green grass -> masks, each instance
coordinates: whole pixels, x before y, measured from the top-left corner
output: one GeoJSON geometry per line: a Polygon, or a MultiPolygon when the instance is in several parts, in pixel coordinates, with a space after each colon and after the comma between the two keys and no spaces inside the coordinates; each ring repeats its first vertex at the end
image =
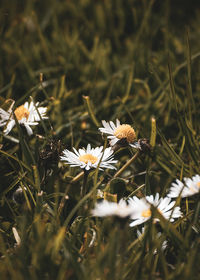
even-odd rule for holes
{"type": "Polygon", "coordinates": [[[200,243],[199,235],[200,231],[199,214],[200,208],[199,195],[178,201],[184,214],[182,218],[170,223],[160,217],[160,224],[154,224],[151,219],[146,225],[146,232],[139,240],[135,231],[143,226],[129,228],[129,220],[123,224],[111,217],[102,219],[91,216],[91,210],[98,199],[97,189],[103,191],[106,199],[113,199],[135,195],[140,197],[158,192],[164,197],[174,180],[199,174],[200,142],[199,134],[200,128],[199,98],[200,84],[200,38],[199,30],[200,6],[198,1],[177,1],[99,0],[31,1],[2,1],[0,5],[0,56],[0,108],[8,109],[11,99],[16,101],[16,107],[29,100],[29,96],[48,108],[48,119],[41,122],[34,130],[34,135],[29,137],[24,129],[17,125],[6,137],[0,129],[0,271],[1,279],[97,279],[199,279],[200,243]],[[141,154],[116,177],[115,175],[135,153],[135,150],[124,148],[116,152],[117,170],[91,171],[87,181],[87,192],[83,198],[80,193],[83,182],[80,168],[71,168],[58,160],[62,150],[83,147],[89,143],[93,146],[109,145],[98,129],[101,125],[101,120],[116,120],[133,125],[138,138],[148,138],[153,146],[151,152],[141,154]],[[22,202],[14,203],[13,195],[19,186],[23,189],[22,202]],[[16,245],[16,240],[12,230],[13,226],[17,231],[21,240],[20,245],[16,245]],[[164,240],[169,241],[165,252],[160,248],[164,240]],[[161,237],[156,237],[157,232],[162,232],[161,237]]]}

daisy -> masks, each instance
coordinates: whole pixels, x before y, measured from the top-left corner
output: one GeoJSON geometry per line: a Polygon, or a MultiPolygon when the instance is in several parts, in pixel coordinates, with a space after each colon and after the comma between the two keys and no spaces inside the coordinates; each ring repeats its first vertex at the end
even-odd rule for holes
{"type": "Polygon", "coordinates": [[[175,198],[180,196],[182,198],[191,196],[196,194],[200,192],[200,176],[198,175],[196,175],[191,178],[184,178],[184,183],[186,184],[183,184],[180,180],[176,179],[176,183],[172,183],[172,185],[169,191],[168,197],[170,197],[175,198]]]}
{"type": "Polygon", "coordinates": [[[99,165],[99,169],[102,170],[102,168],[116,169],[113,165],[117,162],[117,160],[113,160],[113,152],[111,148],[106,148],[103,152],[103,146],[94,148],[93,147],[92,149],[90,144],[88,144],[86,149],[84,148],[78,150],[78,151],[74,148],[73,147],[74,152],[72,152],[68,150],[67,149],[63,151],[63,156],[60,157],[62,161],[64,161],[71,166],[74,167],[78,166],[83,169],[88,170],[92,168],[97,168],[98,164],[99,165]],[[99,164],[100,161],[100,166],[99,164]]]}
{"type": "MultiPolygon", "coordinates": [[[[14,111],[15,116],[18,121],[19,124],[24,125],[27,131],[28,135],[32,135],[34,133],[33,132],[30,126],[36,126],[41,119],[41,118],[44,119],[49,118],[45,116],[47,108],[45,107],[38,107],[39,103],[38,101],[34,106],[34,104],[32,100],[30,103],[26,102],[22,105],[16,108],[14,111]]],[[[14,102],[11,107],[6,111],[1,108],[0,109],[0,127],[7,126],[4,130],[4,134],[7,135],[12,129],[15,125],[16,124],[12,109],[14,102]]]]}
{"type": "MultiPolygon", "coordinates": [[[[133,198],[129,198],[129,200],[128,201],[133,210],[133,214],[131,215],[131,219],[135,220],[129,225],[132,227],[143,223],[147,221],[151,218],[152,213],[151,212],[151,205],[158,208],[157,209],[163,216],[163,217],[171,222],[173,222],[175,218],[179,218],[182,214],[180,210],[180,207],[177,207],[173,208],[175,204],[175,201],[171,201],[171,198],[167,197],[163,198],[159,198],[159,194],[157,193],[156,192],[155,198],[151,195],[140,199],[135,196],[133,198]]],[[[159,221],[159,219],[157,218],[153,220],[155,221],[159,221]]]]}
{"type": "Polygon", "coordinates": [[[112,202],[110,202],[106,200],[104,200],[96,204],[95,208],[92,211],[92,215],[95,216],[101,217],[112,216],[116,216],[120,218],[125,218],[129,217],[132,213],[132,208],[127,205],[126,201],[122,199],[118,202],[120,203],[112,202]]]}
{"type": "Polygon", "coordinates": [[[139,147],[132,143],[134,143],[136,139],[136,137],[135,131],[130,125],[126,124],[120,124],[120,122],[117,118],[116,122],[116,126],[112,121],[108,122],[104,121],[106,120],[102,120],[102,123],[104,127],[98,129],[103,133],[108,134],[108,139],[110,139],[110,145],[113,146],[118,143],[121,139],[121,141],[125,140],[128,145],[138,148],[139,147]]]}

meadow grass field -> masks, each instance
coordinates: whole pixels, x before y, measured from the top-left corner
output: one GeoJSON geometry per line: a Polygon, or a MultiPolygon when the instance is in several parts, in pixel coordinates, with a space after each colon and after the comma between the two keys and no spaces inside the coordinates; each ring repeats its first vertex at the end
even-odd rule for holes
{"type": "Polygon", "coordinates": [[[198,110],[200,103],[200,1],[162,0],[35,0],[6,1],[0,2],[0,158],[0,279],[31,280],[45,279],[54,280],[80,279],[105,280],[176,279],[187,280],[200,279],[200,167],[200,114],[198,110]]]}

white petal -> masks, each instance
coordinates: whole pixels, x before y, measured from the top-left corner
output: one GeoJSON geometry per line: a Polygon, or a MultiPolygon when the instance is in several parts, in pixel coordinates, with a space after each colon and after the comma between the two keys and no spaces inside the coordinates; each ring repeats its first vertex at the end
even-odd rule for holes
{"type": "Polygon", "coordinates": [[[116,120],[116,127],[119,127],[120,126],[120,122],[117,118],[116,120]]]}
{"type": "Polygon", "coordinates": [[[111,121],[110,120],[110,125],[113,131],[117,128],[116,127],[115,124],[111,121]]]}
{"type": "Polygon", "coordinates": [[[33,132],[30,126],[24,123],[24,125],[26,129],[29,136],[33,134],[33,132]]]}
{"type": "Polygon", "coordinates": [[[10,120],[7,125],[4,131],[4,134],[7,135],[12,129],[15,125],[15,120],[10,120]]]}

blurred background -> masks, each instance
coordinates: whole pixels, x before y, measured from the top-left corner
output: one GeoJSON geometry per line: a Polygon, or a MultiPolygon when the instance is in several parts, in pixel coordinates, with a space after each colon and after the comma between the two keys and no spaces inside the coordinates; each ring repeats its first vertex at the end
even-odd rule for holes
{"type": "MultiPolygon", "coordinates": [[[[138,138],[152,138],[152,118],[156,119],[156,144],[150,154],[144,154],[121,175],[125,178],[113,185],[113,195],[118,187],[124,190],[120,195],[128,195],[145,182],[147,192],[164,194],[174,179],[199,173],[200,114],[199,110],[200,100],[200,0],[189,0],[39,0],[1,0],[0,5],[0,107],[6,108],[6,99],[14,99],[16,107],[29,100],[29,95],[48,109],[49,120],[34,129],[35,134],[31,137],[23,136],[27,142],[27,151],[23,150],[22,139],[16,127],[10,134],[13,138],[5,137],[1,129],[0,138],[0,175],[1,179],[0,196],[0,254],[4,256],[8,254],[0,267],[0,271],[4,277],[15,277],[15,266],[18,272],[15,279],[27,279],[32,275],[33,279],[80,279],[84,272],[85,279],[134,279],[132,278],[117,278],[118,272],[123,270],[127,255],[121,261],[118,266],[111,261],[116,243],[112,243],[112,248],[98,245],[94,251],[87,251],[85,233],[92,237],[91,228],[95,231],[94,221],[87,217],[90,209],[86,207],[84,220],[77,220],[66,236],[62,226],[67,216],[80,199],[80,188],[82,183],[78,181],[69,188],[67,205],[58,218],[59,203],[69,183],[80,171],[58,163],[60,154],[63,148],[81,147],[91,143],[93,147],[103,145],[104,140],[98,130],[101,125],[101,120],[114,121],[118,118],[123,123],[128,123],[134,127],[138,138]],[[23,203],[16,204],[13,200],[13,194],[21,184],[31,188],[23,203]],[[12,230],[13,225],[17,228],[24,241],[19,250],[12,252],[15,241],[12,230]],[[36,182],[44,193],[43,202],[33,206],[37,193],[36,182]],[[107,271],[107,263],[117,272],[115,278],[107,271]],[[34,166],[38,173],[26,167],[34,166]],[[96,273],[91,272],[96,264],[96,273]],[[61,243],[63,247],[60,254],[61,243]]],[[[176,272],[188,279],[195,256],[189,263],[190,255],[195,251],[182,251],[180,247],[173,245],[170,253],[163,262],[162,252],[158,262],[157,279],[170,279],[165,271],[173,271],[171,278],[176,277],[176,272]],[[169,265],[164,263],[173,260],[169,265]]],[[[140,267],[135,260],[137,274],[135,279],[139,279],[141,264],[144,264],[144,273],[147,277],[152,268],[151,262],[155,258],[152,250],[147,263],[142,250],[134,249],[140,261],[140,267]]],[[[118,160],[118,169],[133,155],[126,148],[115,155],[118,160]]],[[[114,234],[106,222],[108,242],[116,242],[117,230],[114,234]]],[[[106,172],[99,188],[104,188],[113,174],[106,172]]],[[[131,276],[135,269],[130,261],[126,275],[131,276]]],[[[93,186],[92,176],[88,180],[89,187],[93,186]]],[[[180,227],[183,232],[187,226],[183,222],[180,227]]],[[[127,241],[131,240],[132,236],[130,232],[127,241]]],[[[142,248],[146,251],[146,242],[142,248]]]]}

